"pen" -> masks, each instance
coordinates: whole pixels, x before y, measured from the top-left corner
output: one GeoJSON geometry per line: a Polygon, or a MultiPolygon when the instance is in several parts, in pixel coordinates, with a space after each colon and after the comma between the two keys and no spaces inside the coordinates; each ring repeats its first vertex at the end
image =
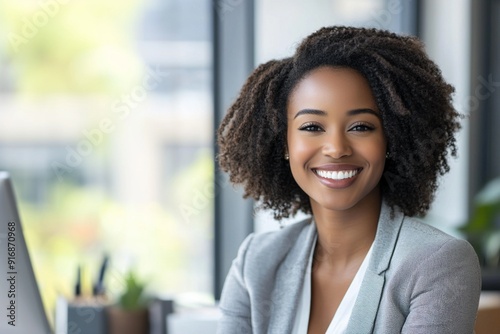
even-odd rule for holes
{"type": "Polygon", "coordinates": [[[104,282],[105,273],[108,265],[109,258],[106,254],[103,259],[103,261],[100,268],[98,278],[96,283],[94,284],[93,291],[94,296],[102,295],[105,293],[104,282]]]}
{"type": "Polygon", "coordinates": [[[79,265],[78,264],[77,273],[75,288],[75,297],[79,297],[81,294],[81,266],[79,265]]]}

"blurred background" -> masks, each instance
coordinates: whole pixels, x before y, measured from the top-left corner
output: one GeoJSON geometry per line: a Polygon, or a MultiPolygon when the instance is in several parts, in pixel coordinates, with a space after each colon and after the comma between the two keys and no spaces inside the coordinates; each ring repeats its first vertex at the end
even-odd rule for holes
{"type": "Polygon", "coordinates": [[[72,296],[78,267],[83,266],[83,293],[89,294],[104,254],[110,254],[110,266],[106,277],[110,293],[120,294],[125,271],[135,270],[151,292],[157,294],[188,294],[203,302],[212,301],[213,243],[213,125],[211,39],[211,2],[202,0],[162,1],[55,1],[2,1],[0,7],[0,168],[11,173],[19,200],[27,240],[44,301],[50,315],[58,295],[72,296]]]}
{"type": "Polygon", "coordinates": [[[112,295],[120,290],[125,272],[132,268],[148,283],[147,288],[152,294],[173,296],[181,302],[210,305],[218,299],[225,275],[241,241],[248,233],[279,228],[267,212],[254,211],[255,203],[241,199],[241,189],[233,188],[215,166],[214,131],[247,76],[256,65],[265,61],[290,55],[300,40],[322,26],[343,24],[381,28],[422,37],[430,57],[441,67],[444,77],[456,87],[455,106],[464,116],[458,141],[460,158],[451,161],[451,172],[443,179],[434,205],[426,220],[453,234],[463,235],[459,228],[470,221],[475,209],[476,194],[500,173],[500,133],[496,128],[500,123],[500,68],[497,61],[500,55],[500,0],[319,0],[315,1],[283,0],[126,0],[122,1],[0,0],[0,169],[11,173],[19,200],[26,236],[45,306],[51,315],[57,295],[72,296],[78,264],[83,266],[84,287],[88,292],[104,253],[112,258],[106,282],[112,295]]]}

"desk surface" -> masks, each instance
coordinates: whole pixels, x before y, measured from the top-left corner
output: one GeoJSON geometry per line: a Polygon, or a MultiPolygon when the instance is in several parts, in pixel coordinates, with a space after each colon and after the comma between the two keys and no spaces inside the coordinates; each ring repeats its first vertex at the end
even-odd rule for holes
{"type": "Polygon", "coordinates": [[[496,334],[500,333],[500,292],[486,291],[481,293],[478,312],[475,329],[476,334],[496,334]]]}

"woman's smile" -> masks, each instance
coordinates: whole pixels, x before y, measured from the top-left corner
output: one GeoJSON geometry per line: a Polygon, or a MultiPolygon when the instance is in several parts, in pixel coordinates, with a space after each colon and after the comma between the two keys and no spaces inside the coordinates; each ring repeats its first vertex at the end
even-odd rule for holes
{"type": "Polygon", "coordinates": [[[363,167],[358,167],[351,165],[340,164],[338,165],[331,165],[323,166],[316,168],[311,169],[318,177],[321,183],[328,187],[333,188],[339,189],[348,187],[355,181],[358,174],[362,171],[363,167]]]}

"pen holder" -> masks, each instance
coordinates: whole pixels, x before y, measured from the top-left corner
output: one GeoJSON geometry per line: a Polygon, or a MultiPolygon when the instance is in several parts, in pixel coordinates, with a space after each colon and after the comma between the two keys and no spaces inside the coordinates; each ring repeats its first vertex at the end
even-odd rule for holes
{"type": "Polygon", "coordinates": [[[108,334],[107,319],[107,315],[106,310],[108,306],[103,300],[95,298],[82,300],[76,300],[69,302],[62,298],[58,299],[56,311],[56,334],[60,334],[64,333],[71,334],[108,334]]]}

